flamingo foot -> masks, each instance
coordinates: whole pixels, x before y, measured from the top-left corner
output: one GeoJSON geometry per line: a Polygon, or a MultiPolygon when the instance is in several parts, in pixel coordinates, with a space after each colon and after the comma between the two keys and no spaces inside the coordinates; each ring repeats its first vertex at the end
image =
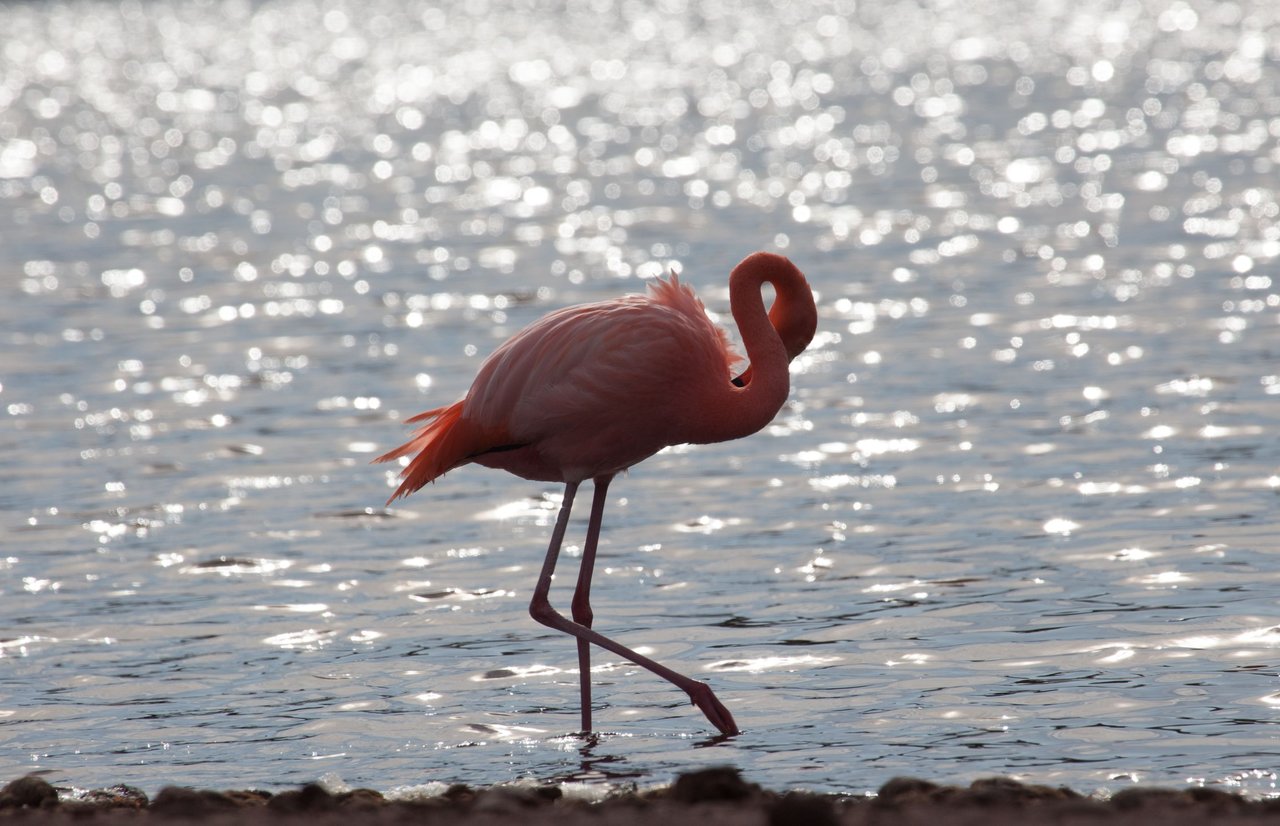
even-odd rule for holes
{"type": "Polygon", "coordinates": [[[740,733],[732,715],[726,707],[721,703],[707,684],[697,681],[692,681],[692,686],[686,689],[692,701],[704,714],[710,723],[718,729],[723,735],[735,735],[740,733]]]}

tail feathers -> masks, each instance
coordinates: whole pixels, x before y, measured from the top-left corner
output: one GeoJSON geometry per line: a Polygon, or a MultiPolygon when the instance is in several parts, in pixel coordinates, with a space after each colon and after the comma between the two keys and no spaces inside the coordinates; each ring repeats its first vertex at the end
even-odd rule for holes
{"type": "Polygon", "coordinates": [[[460,401],[451,405],[427,411],[408,419],[407,423],[425,422],[408,442],[377,458],[373,462],[389,462],[408,455],[416,454],[402,473],[402,483],[388,500],[387,504],[413,493],[449,470],[463,463],[477,451],[470,428],[460,420],[464,402],[460,401]]]}

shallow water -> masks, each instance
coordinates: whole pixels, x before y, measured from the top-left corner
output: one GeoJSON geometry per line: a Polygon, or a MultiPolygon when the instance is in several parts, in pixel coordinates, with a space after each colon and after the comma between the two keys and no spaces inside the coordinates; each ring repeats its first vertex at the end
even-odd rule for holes
{"type": "Polygon", "coordinates": [[[283,2],[27,3],[0,8],[0,291],[0,777],[36,770],[64,785],[279,787],[318,778],[387,790],[428,781],[668,781],[677,771],[730,762],[767,786],[861,792],[903,773],[949,782],[1000,773],[1094,792],[1138,783],[1214,783],[1260,795],[1275,792],[1280,612],[1274,519],[1280,491],[1280,287],[1274,274],[1280,247],[1280,9],[1270,2],[889,3],[572,2],[550,14],[531,3],[283,2]],[[479,468],[463,468],[389,511],[394,471],[367,462],[405,437],[398,419],[457,398],[495,344],[551,309],[643,289],[643,279],[675,266],[727,324],[726,271],[753,248],[780,249],[804,268],[819,295],[820,335],[794,366],[793,398],[768,430],[740,443],[669,449],[614,483],[593,598],[598,628],[712,684],[745,731],[721,741],[675,688],[598,653],[596,739],[578,739],[574,647],[525,613],[560,491],[479,468]]]}

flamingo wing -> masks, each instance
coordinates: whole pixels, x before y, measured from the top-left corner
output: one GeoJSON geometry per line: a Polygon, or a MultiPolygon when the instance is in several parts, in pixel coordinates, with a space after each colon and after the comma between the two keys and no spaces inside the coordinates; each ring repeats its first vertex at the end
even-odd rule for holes
{"type": "Polygon", "coordinates": [[[413,455],[393,499],[409,494],[450,469],[472,461],[532,479],[547,481],[581,480],[619,472],[682,438],[682,412],[694,408],[699,388],[707,382],[728,382],[735,357],[724,332],[711,322],[698,298],[673,275],[669,281],[657,280],[648,294],[565,308],[544,317],[505,342],[482,365],[464,400],[414,416],[409,422],[425,422],[411,440],[375,460],[388,461],[413,455]]]}
{"type": "Polygon", "coordinates": [[[727,384],[733,356],[725,335],[713,324],[692,292],[674,281],[658,283],[650,294],[573,307],[551,314],[506,343],[483,365],[467,399],[464,417],[504,428],[514,443],[530,445],[529,452],[481,457],[480,463],[531,478],[553,481],[579,480],[619,472],[668,445],[683,442],[682,421],[690,412],[700,388],[707,383],[727,384]],[[530,461],[539,467],[518,467],[530,461]]]}
{"type": "Polygon", "coordinates": [[[588,479],[626,469],[670,444],[681,443],[682,405],[688,410],[704,382],[728,382],[735,356],[723,331],[713,324],[695,294],[674,276],[654,283],[647,296],[630,296],[555,311],[516,334],[485,360],[464,400],[411,417],[410,423],[423,423],[410,440],[374,461],[390,461],[413,456],[391,501],[409,494],[450,470],[471,461],[547,482],[588,479]]]}

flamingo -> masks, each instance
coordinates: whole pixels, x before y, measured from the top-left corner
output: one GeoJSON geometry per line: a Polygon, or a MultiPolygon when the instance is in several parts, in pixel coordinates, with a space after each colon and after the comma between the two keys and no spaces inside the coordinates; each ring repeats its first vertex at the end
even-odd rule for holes
{"type": "Polygon", "coordinates": [[[781,255],[757,251],[740,262],[729,275],[730,306],[750,362],[746,371],[734,379],[730,368],[737,360],[725,332],[710,321],[700,300],[675,274],[651,284],[647,293],[565,308],[547,315],[506,341],[485,360],[464,399],[411,417],[407,423],[421,423],[410,440],[373,461],[384,463],[412,455],[388,504],[406,496],[450,470],[469,463],[504,470],[530,480],[564,483],[563,499],[529,608],[533,620],[576,638],[579,665],[582,732],[592,732],[590,645],[595,644],[678,686],[724,736],[740,732],[734,718],[706,683],[691,679],[593,630],[590,588],[608,488],[614,476],[670,445],[714,443],[744,437],[759,431],[772,420],[789,395],[789,362],[806,349],[816,330],[817,314],[812,293],[801,271],[781,255]],[[593,480],[594,495],[569,619],[552,607],[548,594],[575,496],[582,481],[593,480]],[[768,282],[776,296],[766,315],[761,289],[768,282]]]}

